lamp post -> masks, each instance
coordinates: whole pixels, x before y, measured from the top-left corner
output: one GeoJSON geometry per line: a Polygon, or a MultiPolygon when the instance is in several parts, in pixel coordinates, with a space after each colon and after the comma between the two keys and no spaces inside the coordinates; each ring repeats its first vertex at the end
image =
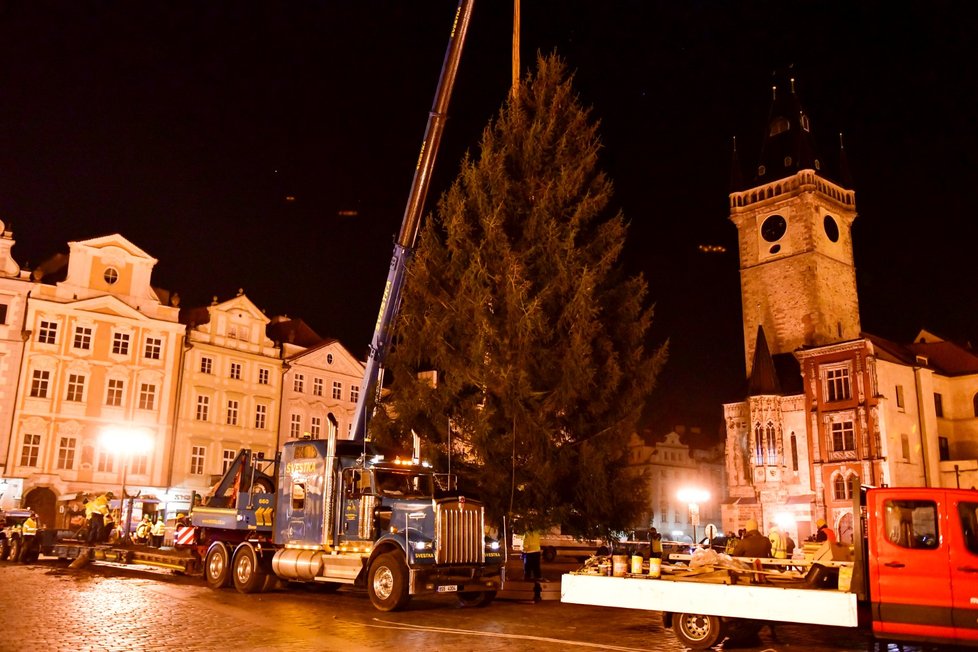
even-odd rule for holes
{"type": "Polygon", "coordinates": [[[105,429],[100,438],[101,445],[107,449],[120,452],[122,457],[122,493],[120,505],[120,515],[124,522],[120,542],[125,543],[130,540],[129,531],[131,516],[131,502],[129,513],[126,513],[126,500],[128,499],[126,485],[128,469],[133,455],[148,452],[152,447],[152,440],[149,434],[142,429],[122,427],[111,427],[105,429]]]}
{"type": "Polygon", "coordinates": [[[681,489],[677,494],[677,498],[682,502],[687,503],[692,527],[692,535],[694,546],[697,542],[696,535],[696,527],[699,522],[699,505],[709,500],[710,495],[708,491],[702,489],[692,488],[681,489]]]}

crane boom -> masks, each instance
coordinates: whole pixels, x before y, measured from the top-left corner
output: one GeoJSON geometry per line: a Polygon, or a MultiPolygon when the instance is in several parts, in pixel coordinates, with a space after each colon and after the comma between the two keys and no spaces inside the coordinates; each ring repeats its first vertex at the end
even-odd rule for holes
{"type": "Polygon", "coordinates": [[[430,113],[413,180],[391,262],[371,343],[352,426],[352,439],[366,441],[368,422],[380,393],[383,375],[383,366],[391,340],[391,327],[399,307],[407,264],[414,250],[425,201],[447,116],[447,110],[475,0],[460,0],[456,13],[432,108],[430,113]]]}

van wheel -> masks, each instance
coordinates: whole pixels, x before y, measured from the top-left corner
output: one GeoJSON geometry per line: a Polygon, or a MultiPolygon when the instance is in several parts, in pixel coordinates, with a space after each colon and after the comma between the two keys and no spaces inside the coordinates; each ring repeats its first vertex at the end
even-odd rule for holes
{"type": "Polygon", "coordinates": [[[10,552],[10,548],[8,540],[5,538],[0,541],[0,561],[5,561],[9,558],[10,552]]]}
{"type": "Polygon", "coordinates": [[[386,553],[378,556],[371,565],[368,576],[367,586],[370,599],[375,608],[382,611],[395,611],[404,607],[410,599],[407,582],[407,570],[400,558],[392,553],[386,553]]]}
{"type": "Polygon", "coordinates": [[[23,550],[22,540],[19,538],[14,538],[10,540],[9,549],[9,560],[18,564],[21,560],[21,557],[23,550]]]}
{"type": "Polygon", "coordinates": [[[226,545],[221,542],[214,542],[206,552],[204,563],[204,571],[205,581],[208,586],[213,589],[220,589],[230,586],[232,582],[230,558],[230,553],[226,545]]]}
{"type": "Polygon", "coordinates": [[[722,638],[722,622],[719,617],[710,615],[678,613],[673,616],[673,630],[679,640],[687,647],[694,649],[705,649],[716,645],[722,638]]]}
{"type": "Polygon", "coordinates": [[[233,581],[237,590],[242,593],[255,593],[264,588],[265,580],[268,573],[260,564],[256,553],[252,546],[242,543],[235,552],[233,559],[233,581]]]}

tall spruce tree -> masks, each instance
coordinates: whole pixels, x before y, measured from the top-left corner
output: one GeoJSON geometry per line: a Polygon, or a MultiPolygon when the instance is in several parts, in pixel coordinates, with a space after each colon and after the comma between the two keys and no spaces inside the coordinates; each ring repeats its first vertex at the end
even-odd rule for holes
{"type": "Polygon", "coordinates": [[[424,226],[415,257],[411,261],[388,368],[393,375],[392,392],[370,427],[379,441],[397,440],[415,429],[432,446],[427,452],[449,462],[465,487],[476,490],[494,518],[512,513],[537,526],[560,524],[575,534],[592,535],[630,525],[644,492],[623,474],[627,444],[665,354],[664,347],[650,351],[646,345],[652,310],[645,306],[647,287],[642,276],[626,276],[619,263],[627,228],[623,215],[611,212],[612,183],[598,167],[600,146],[596,124],[576,96],[565,64],[557,55],[537,56],[537,67],[484,130],[477,159],[467,156],[455,181],[424,226]],[[436,370],[437,382],[420,371],[436,370]]]}

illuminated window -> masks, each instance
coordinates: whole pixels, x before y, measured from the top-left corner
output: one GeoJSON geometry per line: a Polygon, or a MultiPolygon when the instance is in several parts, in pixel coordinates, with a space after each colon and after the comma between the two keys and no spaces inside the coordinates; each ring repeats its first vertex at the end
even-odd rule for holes
{"type": "Polygon", "coordinates": [[[50,381],[50,372],[45,370],[34,370],[32,374],[30,397],[37,398],[47,398],[50,381]]]}
{"type": "Polygon", "coordinates": [[[224,449],[222,455],[222,473],[227,473],[237,456],[236,450],[231,449],[224,449]]]}
{"type": "Polygon", "coordinates": [[[113,471],[114,461],[114,456],[110,451],[102,450],[99,453],[96,468],[99,473],[110,473],[113,471]]]}
{"type": "Polygon", "coordinates": [[[113,332],[112,354],[117,355],[129,355],[130,336],[128,333],[113,332]]]}
{"type": "Polygon", "coordinates": [[[57,336],[58,326],[57,322],[44,320],[41,320],[39,325],[38,334],[38,342],[42,344],[55,344],[57,336]]]}
{"type": "Polygon", "coordinates": [[[204,446],[193,446],[191,455],[190,472],[193,475],[202,475],[204,471],[205,451],[204,446]]]}
{"type": "Polygon", "coordinates": [[[148,467],[148,455],[144,453],[142,454],[133,454],[129,463],[129,473],[136,475],[146,475],[148,467]]]}
{"type": "Polygon", "coordinates": [[[75,329],[73,343],[73,348],[81,350],[91,350],[92,334],[92,328],[87,326],[77,326],[75,329]]]}
{"type": "Polygon", "coordinates": [[[36,467],[38,460],[41,436],[38,434],[25,434],[24,437],[20,465],[24,467],[36,467]]]}
{"type": "Polygon", "coordinates": [[[106,405],[117,407],[121,406],[123,401],[124,381],[117,379],[109,379],[108,382],[106,397],[106,405]]]}
{"type": "Polygon", "coordinates": [[[835,422],[831,424],[832,450],[836,452],[851,451],[855,451],[854,436],[854,427],[852,421],[843,421],[839,422],[835,422]]]}
{"type": "Polygon", "coordinates": [[[226,420],[227,425],[235,426],[238,425],[239,403],[237,400],[230,399],[227,401],[226,420]]]}
{"type": "Polygon", "coordinates": [[[850,377],[848,365],[841,366],[825,368],[824,385],[826,401],[831,402],[851,399],[850,377]]]}
{"type": "Polygon", "coordinates": [[[141,383],[140,386],[139,405],[139,409],[147,410],[151,410],[155,409],[156,385],[147,383],[141,383]]]}
{"type": "Polygon", "coordinates": [[[76,446],[76,439],[73,437],[61,437],[59,442],[57,468],[65,470],[72,470],[74,465],[74,461],[76,446]]]}
{"type": "Polygon", "coordinates": [[[202,395],[198,395],[197,399],[195,419],[199,421],[208,421],[209,417],[209,396],[202,395]]]}
{"type": "Polygon", "coordinates": [[[66,396],[66,401],[79,402],[84,401],[85,376],[78,374],[69,374],[68,378],[66,396]]]}
{"type": "Polygon", "coordinates": [[[145,342],[144,353],[144,358],[158,360],[161,358],[162,346],[162,339],[154,337],[147,337],[145,342]]]}

